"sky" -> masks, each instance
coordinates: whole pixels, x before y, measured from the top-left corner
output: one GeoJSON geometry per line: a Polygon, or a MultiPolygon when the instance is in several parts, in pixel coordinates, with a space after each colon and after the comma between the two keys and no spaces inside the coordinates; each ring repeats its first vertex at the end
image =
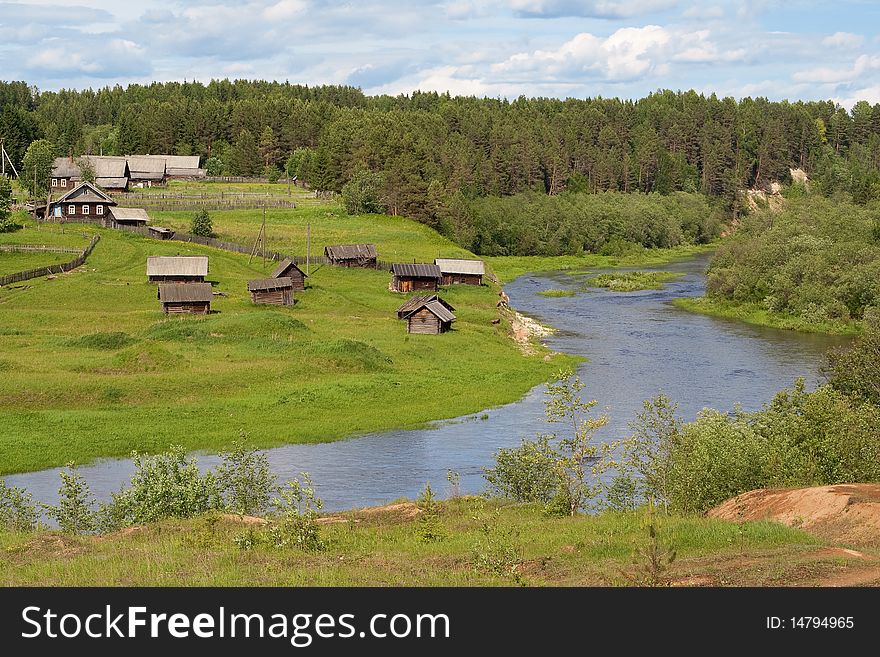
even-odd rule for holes
{"type": "Polygon", "coordinates": [[[880,101],[880,2],[859,1],[761,0],[686,2],[672,0],[362,0],[358,1],[316,0],[31,0],[0,2],[0,80],[23,80],[44,90],[95,88],[117,84],[228,78],[268,79],[313,85],[344,84],[357,86],[369,94],[401,94],[418,90],[493,97],[605,97],[640,98],[657,89],[694,90],[739,98],[763,96],[775,100],[833,100],[849,108],[858,100],[880,101]]]}

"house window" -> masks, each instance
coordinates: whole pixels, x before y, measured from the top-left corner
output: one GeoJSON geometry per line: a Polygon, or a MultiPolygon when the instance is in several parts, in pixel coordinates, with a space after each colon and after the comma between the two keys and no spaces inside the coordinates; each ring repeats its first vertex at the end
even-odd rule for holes
{"type": "Polygon", "coordinates": [[[61,187],[66,187],[67,185],[67,180],[65,179],[61,179],[61,187]]]}
{"type": "Polygon", "coordinates": [[[96,206],[96,214],[99,215],[103,215],[104,211],[104,206],[99,204],[99,205],[96,206]]]}
{"type": "Polygon", "coordinates": [[[52,181],[52,187],[57,187],[58,185],[58,179],[53,178],[52,181]]]}
{"type": "Polygon", "coordinates": [[[88,215],[89,213],[89,205],[85,204],[82,207],[82,214],[84,215],[88,215]]]}
{"type": "Polygon", "coordinates": [[[68,210],[68,215],[75,215],[76,213],[76,206],[74,205],[69,205],[68,210]]]}

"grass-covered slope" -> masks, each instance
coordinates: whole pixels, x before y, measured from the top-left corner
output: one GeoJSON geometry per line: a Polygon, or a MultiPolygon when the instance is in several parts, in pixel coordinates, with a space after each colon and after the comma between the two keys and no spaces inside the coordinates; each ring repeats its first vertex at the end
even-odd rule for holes
{"type": "MultiPolygon", "coordinates": [[[[246,280],[266,275],[274,264],[242,255],[171,241],[163,242],[103,229],[101,239],[84,267],[50,280],[39,278],[0,291],[0,474],[45,468],[71,461],[82,463],[98,457],[127,455],[131,450],[156,451],[178,443],[190,449],[220,449],[245,431],[256,446],[329,440],[379,430],[422,426],[429,420],[452,417],[515,400],[568,362],[562,355],[544,362],[545,351],[527,358],[508,336],[509,323],[491,324],[498,316],[496,287],[452,286],[442,294],[458,310],[453,332],[439,336],[409,336],[394,311],[404,298],[388,291],[388,272],[328,267],[312,268],[308,291],[298,294],[293,308],[253,306],[246,289],[246,280]],[[211,317],[166,319],[144,272],[147,255],[208,254],[215,293],[211,317]]],[[[396,217],[342,217],[334,208],[285,211],[269,229],[270,249],[303,253],[305,223],[311,223],[313,250],[320,251],[324,243],[368,241],[376,243],[383,258],[420,259],[466,253],[423,226],[396,217]]],[[[214,213],[215,229],[224,237],[252,240],[262,219],[262,212],[214,213]]],[[[14,234],[19,242],[43,243],[54,228],[29,226],[14,234]]],[[[66,226],[65,241],[95,228],[66,226]]]]}
{"type": "MultiPolygon", "coordinates": [[[[645,517],[642,512],[554,517],[531,505],[499,506],[496,502],[464,498],[439,504],[439,519],[433,528],[439,540],[426,541],[421,518],[414,504],[400,504],[381,510],[348,513],[334,517],[334,523],[320,526],[320,535],[328,548],[317,553],[260,546],[246,551],[236,545],[236,537],[245,537],[251,529],[233,518],[202,517],[183,521],[166,521],[102,536],[66,536],[53,532],[21,534],[0,531],[0,586],[44,585],[365,586],[411,585],[426,586],[548,585],[587,586],[632,584],[645,576],[649,540],[645,517]]],[[[657,517],[657,538],[663,550],[676,550],[676,559],[660,575],[664,583],[684,585],[734,585],[771,586],[812,583],[859,560],[841,551],[832,551],[807,533],[771,522],[735,523],[695,516],[657,517]]]]}

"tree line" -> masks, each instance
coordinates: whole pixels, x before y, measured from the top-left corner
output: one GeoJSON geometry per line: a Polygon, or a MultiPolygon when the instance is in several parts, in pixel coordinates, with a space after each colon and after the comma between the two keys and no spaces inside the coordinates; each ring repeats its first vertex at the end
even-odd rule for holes
{"type": "Polygon", "coordinates": [[[51,142],[55,155],[161,153],[199,155],[209,174],[295,176],[319,192],[341,192],[352,182],[374,209],[436,223],[456,193],[469,200],[533,192],[553,197],[563,192],[700,193],[716,199],[732,217],[741,213],[741,190],[788,179],[790,168],[803,168],[825,196],[844,194],[861,204],[880,197],[880,104],[857,103],[850,112],[833,102],[772,102],[764,98],[735,99],[662,89],[636,101],[613,98],[557,99],[544,98],[490,99],[421,92],[397,96],[367,96],[357,88],[342,86],[310,86],[265,81],[215,80],[209,83],[175,82],[81,90],[41,91],[22,82],[0,82],[0,132],[14,161],[21,163],[30,142],[42,138],[51,142]]]}

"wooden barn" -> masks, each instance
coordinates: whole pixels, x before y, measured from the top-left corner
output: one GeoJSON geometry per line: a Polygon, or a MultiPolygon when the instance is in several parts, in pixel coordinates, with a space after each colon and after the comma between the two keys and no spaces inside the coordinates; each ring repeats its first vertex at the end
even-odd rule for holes
{"type": "Polygon", "coordinates": [[[416,290],[428,290],[437,291],[441,278],[440,268],[434,264],[419,264],[400,263],[392,265],[392,274],[391,289],[396,292],[404,293],[416,290]]]}
{"type": "Polygon", "coordinates": [[[398,317],[407,321],[408,333],[417,334],[439,334],[449,331],[452,324],[456,319],[449,306],[435,295],[413,297],[398,309],[398,317]]]}
{"type": "Polygon", "coordinates": [[[104,223],[108,216],[111,208],[117,205],[116,201],[100,189],[96,184],[84,181],[50,204],[49,213],[51,218],[78,221],[104,223]]]}
{"type": "Polygon", "coordinates": [[[324,252],[330,264],[340,266],[351,267],[374,268],[377,266],[377,260],[378,256],[376,246],[372,244],[351,244],[349,245],[334,245],[326,246],[324,252]]]}
{"type": "Polygon", "coordinates": [[[439,266],[441,273],[441,285],[461,284],[474,285],[478,286],[482,284],[482,279],[485,274],[485,269],[484,262],[480,260],[458,259],[439,259],[435,259],[435,264],[439,266]]]}
{"type": "Polygon", "coordinates": [[[110,209],[109,217],[105,222],[105,226],[115,228],[122,226],[130,226],[145,227],[149,222],[149,218],[145,209],[139,208],[125,208],[115,207],[110,209]]]}
{"type": "Polygon", "coordinates": [[[158,286],[158,298],[165,314],[209,314],[212,297],[212,289],[210,283],[165,283],[158,286]]]}
{"type": "Polygon", "coordinates": [[[208,273],[208,256],[153,256],[147,258],[147,275],[150,282],[203,283],[208,273]]]}
{"type": "Polygon", "coordinates": [[[280,278],[284,277],[292,279],[293,290],[301,291],[305,290],[305,283],[304,278],[308,276],[289,258],[285,258],[271,274],[271,278],[280,278]]]}
{"type": "Polygon", "coordinates": [[[155,226],[148,226],[148,230],[152,238],[166,240],[170,239],[174,236],[175,232],[174,230],[168,228],[155,226]]]}
{"type": "Polygon", "coordinates": [[[294,280],[290,277],[272,277],[274,278],[250,280],[248,283],[248,290],[251,295],[252,302],[256,304],[291,305],[294,303],[294,280]]]}

